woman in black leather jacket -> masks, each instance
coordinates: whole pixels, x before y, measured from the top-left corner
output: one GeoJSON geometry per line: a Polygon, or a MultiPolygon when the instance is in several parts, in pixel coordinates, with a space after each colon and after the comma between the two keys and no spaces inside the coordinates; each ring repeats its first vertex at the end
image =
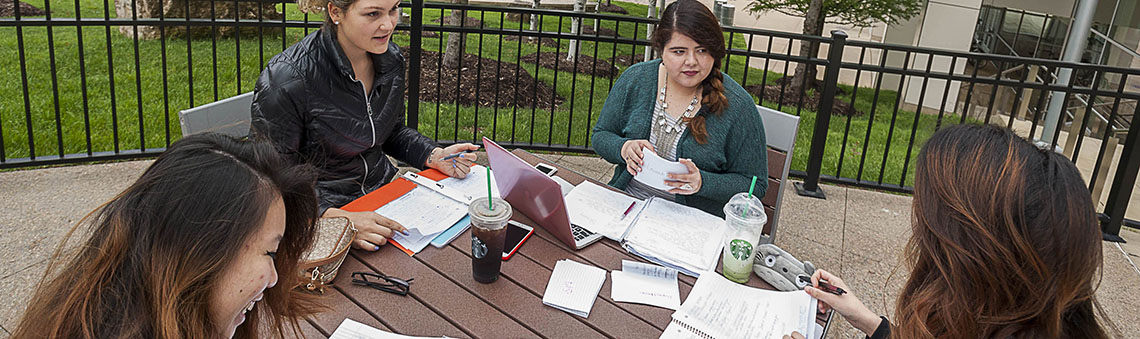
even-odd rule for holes
{"type": "Polygon", "coordinates": [[[278,150],[296,162],[310,163],[320,170],[317,188],[320,212],[325,217],[347,216],[360,231],[354,244],[358,248],[375,251],[391,237],[393,231],[405,231],[398,223],[373,212],[347,212],[338,208],[388,183],[397,171],[388,156],[420,168],[435,168],[453,177],[465,177],[476,158],[474,154],[466,154],[444,162],[444,156],[477,149],[476,145],[467,143],[441,148],[431,139],[404,125],[404,59],[391,37],[400,15],[399,0],[314,0],[317,4],[300,4],[304,8],[323,8],[328,14],[323,28],[309,35],[271,59],[257,81],[252,108],[251,136],[270,140],[278,150]]]}

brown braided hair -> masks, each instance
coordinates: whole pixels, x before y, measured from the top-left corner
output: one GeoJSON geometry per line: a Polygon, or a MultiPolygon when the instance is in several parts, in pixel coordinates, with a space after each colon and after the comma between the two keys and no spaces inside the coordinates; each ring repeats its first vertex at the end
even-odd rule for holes
{"type": "MultiPolygon", "coordinates": [[[[728,104],[723,83],[723,76],[720,71],[721,61],[727,53],[724,37],[719,23],[709,8],[697,0],[679,0],[668,5],[665,9],[653,33],[651,40],[652,47],[659,54],[663,54],[663,49],[675,32],[686,35],[695,41],[702,47],[707,48],[714,61],[709,74],[702,83],[702,97],[701,104],[711,112],[718,115],[724,111],[728,104]]],[[[708,135],[704,116],[698,113],[695,117],[683,119],[688,125],[691,134],[700,145],[706,143],[708,135]]]]}

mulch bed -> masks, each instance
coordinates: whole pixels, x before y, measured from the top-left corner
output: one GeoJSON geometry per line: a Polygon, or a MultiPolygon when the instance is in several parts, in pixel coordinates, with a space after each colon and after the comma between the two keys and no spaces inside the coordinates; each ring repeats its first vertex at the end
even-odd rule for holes
{"type": "MultiPolygon", "coordinates": [[[[41,9],[24,2],[19,2],[21,17],[26,16],[42,16],[47,15],[45,11],[41,9]]],[[[15,8],[12,1],[0,1],[0,17],[15,17],[15,8]]]]}
{"type": "Polygon", "coordinates": [[[593,25],[583,25],[582,31],[582,35],[593,35],[614,37],[617,36],[617,32],[612,29],[610,29],[602,26],[596,34],[593,25]]]}
{"type": "Polygon", "coordinates": [[[599,12],[606,12],[622,14],[628,14],[628,11],[624,8],[620,6],[611,4],[600,4],[598,8],[599,12]]]}
{"type": "MultiPolygon", "coordinates": [[[[635,55],[618,55],[611,60],[615,65],[630,66],[637,63],[644,61],[643,47],[639,46],[634,48],[636,48],[635,55]]],[[[619,46],[617,52],[620,53],[629,52],[629,46],[619,46]]]]}
{"type": "MultiPolygon", "coordinates": [[[[785,106],[795,107],[800,104],[800,95],[799,91],[793,91],[789,88],[783,88],[783,95],[781,99],[782,86],[780,84],[763,86],[757,84],[744,86],[745,90],[756,97],[762,97],[764,102],[778,102],[785,106]]],[[[856,110],[848,101],[842,100],[837,92],[837,96],[832,106],[832,115],[857,116],[864,114],[856,110]]],[[[818,112],[820,97],[819,91],[811,91],[803,99],[803,108],[818,112]]]]}
{"type": "Polygon", "coordinates": [[[590,56],[579,54],[576,61],[571,61],[565,60],[566,56],[566,52],[539,52],[520,57],[520,62],[535,63],[544,68],[553,69],[557,69],[561,71],[585,74],[590,74],[601,77],[612,77],[618,73],[618,68],[611,63],[604,60],[595,59],[590,56]]]}
{"type": "MultiPolygon", "coordinates": [[[[460,71],[443,66],[441,75],[439,69],[441,54],[433,51],[422,51],[420,100],[434,102],[455,103],[457,98],[460,105],[477,105],[487,107],[534,107],[550,109],[553,103],[555,108],[566,100],[561,97],[553,94],[553,88],[535,79],[523,69],[517,68],[517,64],[504,62],[500,63],[494,60],[470,54],[463,54],[460,71]],[[458,92],[456,88],[457,72],[460,79],[458,92]],[[500,71],[496,75],[496,67],[500,71]],[[519,71],[516,78],[516,69],[519,71]]],[[[408,49],[404,49],[406,59],[408,49]]]]}

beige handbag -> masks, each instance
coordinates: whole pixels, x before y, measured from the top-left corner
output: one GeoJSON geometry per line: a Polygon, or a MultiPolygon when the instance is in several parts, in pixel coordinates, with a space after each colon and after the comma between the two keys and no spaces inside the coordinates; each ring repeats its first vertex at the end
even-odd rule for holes
{"type": "Polygon", "coordinates": [[[319,218],[315,228],[315,240],[312,247],[302,257],[300,265],[301,283],[304,289],[312,292],[323,293],[325,285],[330,285],[342,263],[346,257],[357,231],[347,217],[336,217],[334,218],[319,218]]]}

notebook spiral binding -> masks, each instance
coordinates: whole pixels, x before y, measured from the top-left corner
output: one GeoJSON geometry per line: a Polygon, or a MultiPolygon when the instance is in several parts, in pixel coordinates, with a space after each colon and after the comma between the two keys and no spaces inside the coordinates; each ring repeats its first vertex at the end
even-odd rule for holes
{"type": "Polygon", "coordinates": [[[670,321],[676,324],[696,335],[702,338],[707,339],[715,339],[714,337],[675,318],[670,321]]]}

